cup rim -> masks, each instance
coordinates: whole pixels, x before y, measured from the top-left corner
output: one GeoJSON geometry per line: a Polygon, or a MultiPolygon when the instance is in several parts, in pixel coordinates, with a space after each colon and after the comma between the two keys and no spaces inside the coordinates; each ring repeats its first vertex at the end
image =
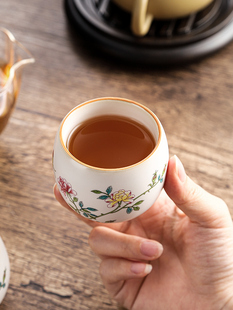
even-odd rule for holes
{"type": "Polygon", "coordinates": [[[102,171],[113,171],[126,170],[137,166],[141,164],[147,160],[155,153],[159,146],[161,142],[162,134],[161,125],[156,115],[148,108],[142,104],[132,100],[119,97],[99,97],[101,98],[97,98],[86,101],[73,108],[64,118],[61,123],[60,129],[59,132],[59,138],[62,146],[66,153],[75,161],[82,165],[87,167],[91,169],[102,171]],[[103,168],[90,165],[87,164],[81,161],[71,154],[65,144],[62,137],[62,132],[64,124],[69,116],[75,111],[80,108],[91,103],[98,101],[105,101],[103,100],[124,101],[133,104],[142,108],[143,109],[152,116],[156,123],[158,128],[158,141],[157,141],[155,146],[151,153],[146,157],[140,161],[134,164],[118,168],[103,168]]]}

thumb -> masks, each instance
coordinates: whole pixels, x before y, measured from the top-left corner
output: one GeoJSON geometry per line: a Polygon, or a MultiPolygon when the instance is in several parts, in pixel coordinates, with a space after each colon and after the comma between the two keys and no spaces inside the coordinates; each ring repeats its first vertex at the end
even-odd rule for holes
{"type": "Polygon", "coordinates": [[[199,186],[189,178],[186,174],[183,166],[181,162],[177,156],[173,156],[169,161],[166,180],[164,188],[169,197],[170,197],[180,210],[182,210],[190,219],[190,220],[198,223],[203,226],[213,228],[232,227],[232,222],[230,214],[228,209],[224,201],[219,198],[212,195],[199,186]]]}

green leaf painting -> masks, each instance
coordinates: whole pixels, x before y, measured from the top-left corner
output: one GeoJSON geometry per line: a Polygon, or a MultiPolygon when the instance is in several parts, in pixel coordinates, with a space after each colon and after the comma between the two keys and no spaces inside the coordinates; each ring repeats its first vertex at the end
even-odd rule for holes
{"type": "MultiPolygon", "coordinates": [[[[102,191],[97,189],[91,190],[91,193],[98,195],[96,198],[103,201],[107,205],[108,211],[104,213],[98,214],[96,213],[100,210],[92,207],[85,207],[83,202],[78,200],[77,192],[73,189],[71,184],[64,179],[60,175],[57,181],[61,192],[68,198],[69,202],[69,206],[78,213],[89,219],[96,220],[101,217],[113,214],[119,211],[125,209],[126,214],[130,214],[135,211],[136,212],[140,210],[140,207],[143,205],[144,199],[139,199],[148,193],[158,184],[164,182],[164,175],[166,171],[167,165],[165,165],[163,171],[159,175],[158,171],[155,171],[152,176],[151,182],[146,190],[136,197],[130,190],[121,189],[113,192],[113,186],[108,186],[106,190],[102,191]]],[[[105,223],[110,223],[116,220],[109,220],[105,223]]]]}

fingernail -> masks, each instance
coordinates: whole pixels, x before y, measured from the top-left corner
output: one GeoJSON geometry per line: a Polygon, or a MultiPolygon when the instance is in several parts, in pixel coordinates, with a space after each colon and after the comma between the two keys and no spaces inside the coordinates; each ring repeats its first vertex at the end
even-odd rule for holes
{"type": "Polygon", "coordinates": [[[149,274],[151,272],[152,268],[153,267],[149,264],[139,263],[132,263],[131,268],[131,272],[135,274],[143,274],[141,273],[149,274]]]}
{"type": "Polygon", "coordinates": [[[141,247],[140,249],[142,254],[149,257],[159,257],[162,253],[163,249],[161,244],[149,241],[144,241],[141,243],[141,247]]]}
{"type": "Polygon", "coordinates": [[[176,161],[176,165],[177,173],[181,182],[184,183],[186,179],[186,173],[184,167],[179,158],[175,155],[174,156],[174,157],[176,161]]]}

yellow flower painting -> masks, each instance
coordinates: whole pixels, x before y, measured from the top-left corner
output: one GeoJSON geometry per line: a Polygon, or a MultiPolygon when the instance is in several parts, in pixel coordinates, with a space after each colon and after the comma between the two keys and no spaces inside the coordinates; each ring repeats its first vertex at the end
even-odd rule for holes
{"type": "Polygon", "coordinates": [[[110,197],[105,200],[108,205],[109,208],[115,207],[123,202],[128,204],[133,203],[134,200],[133,199],[135,196],[130,192],[132,191],[126,191],[123,189],[120,190],[111,194],[110,197]]]}

